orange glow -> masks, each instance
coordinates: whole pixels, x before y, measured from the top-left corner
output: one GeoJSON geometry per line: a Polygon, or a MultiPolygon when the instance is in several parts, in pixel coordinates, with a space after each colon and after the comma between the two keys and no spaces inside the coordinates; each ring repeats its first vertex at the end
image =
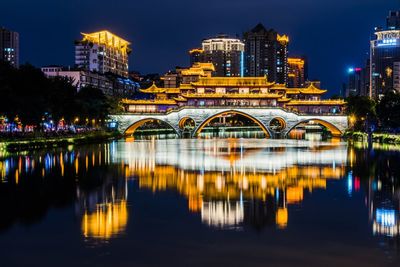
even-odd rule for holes
{"type": "Polygon", "coordinates": [[[127,202],[122,200],[120,203],[111,203],[100,205],[98,205],[96,211],[91,214],[85,213],[82,220],[82,231],[84,236],[88,238],[89,237],[103,239],[108,239],[120,234],[125,231],[128,219],[128,215],[127,202]]]}

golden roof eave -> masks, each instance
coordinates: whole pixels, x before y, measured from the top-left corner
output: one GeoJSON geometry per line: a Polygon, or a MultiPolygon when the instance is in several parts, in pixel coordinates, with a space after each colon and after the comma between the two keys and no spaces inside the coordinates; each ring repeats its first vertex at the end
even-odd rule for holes
{"type": "Polygon", "coordinates": [[[177,104],[175,100],[171,99],[164,99],[146,100],[136,100],[124,99],[120,102],[122,102],[122,104],[131,105],[175,105],[177,104]]]}
{"type": "Polygon", "coordinates": [[[283,103],[281,102],[290,102],[291,100],[291,98],[281,98],[276,101],[283,103]]]}
{"type": "Polygon", "coordinates": [[[346,104],[346,102],[342,100],[291,100],[290,102],[285,105],[287,105],[291,106],[296,105],[294,106],[313,105],[322,105],[320,106],[327,105],[338,105],[342,106],[346,104]]]}
{"type": "Polygon", "coordinates": [[[200,94],[194,93],[196,94],[183,94],[183,97],[188,98],[198,98],[202,99],[207,98],[216,98],[237,99],[275,99],[282,98],[282,95],[276,94],[234,94],[230,93],[220,94],[212,93],[204,94],[200,94]]]}
{"type": "Polygon", "coordinates": [[[186,102],[187,100],[187,99],[181,96],[177,97],[174,97],[173,99],[178,102],[186,102]]]}
{"type": "Polygon", "coordinates": [[[165,93],[167,89],[165,88],[160,88],[155,85],[155,83],[154,83],[148,88],[144,89],[140,89],[141,92],[144,93],[151,93],[156,94],[161,93],[165,93]]]}

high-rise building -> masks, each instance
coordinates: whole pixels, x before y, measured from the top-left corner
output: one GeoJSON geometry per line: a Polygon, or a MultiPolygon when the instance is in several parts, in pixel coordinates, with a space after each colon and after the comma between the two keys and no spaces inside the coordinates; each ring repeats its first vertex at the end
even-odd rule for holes
{"type": "Polygon", "coordinates": [[[358,96],[363,95],[363,88],[362,90],[363,82],[363,69],[361,68],[349,68],[348,73],[348,83],[346,89],[346,97],[353,96],[358,96]]]}
{"type": "Polygon", "coordinates": [[[219,77],[242,77],[244,74],[244,43],[239,39],[234,38],[230,38],[225,35],[220,35],[215,38],[207,39],[203,40],[202,45],[202,53],[200,52],[192,56],[192,58],[204,63],[213,63],[215,70],[213,75],[219,77]]]}
{"type": "Polygon", "coordinates": [[[244,33],[245,50],[246,58],[246,76],[257,77],[267,75],[269,81],[281,84],[287,84],[288,64],[287,66],[289,37],[286,35],[281,35],[272,29],[268,30],[261,24],[259,24],[248,32],[244,33]]]}
{"type": "Polygon", "coordinates": [[[0,27],[0,60],[9,62],[11,65],[17,68],[19,67],[19,34],[10,30],[0,27]]]}
{"type": "Polygon", "coordinates": [[[131,51],[129,42],[119,37],[108,31],[101,31],[87,34],[82,32],[83,39],[75,43],[75,63],[78,68],[89,71],[97,72],[102,74],[111,73],[124,77],[128,77],[128,56],[131,51]]]}
{"type": "Polygon", "coordinates": [[[387,20],[387,28],[390,29],[400,29],[400,11],[390,11],[389,16],[388,15],[386,22],[387,20]]]}
{"type": "Polygon", "coordinates": [[[287,86],[290,88],[301,88],[305,86],[305,82],[307,79],[307,69],[306,60],[303,58],[288,58],[288,79],[287,86]]]}
{"type": "Polygon", "coordinates": [[[394,85],[394,72],[395,62],[400,62],[400,12],[396,11],[391,11],[388,16],[386,28],[375,28],[375,37],[371,40],[370,53],[370,88],[369,93],[370,97],[378,98],[382,96],[387,92],[391,90],[396,89],[394,85]]]}

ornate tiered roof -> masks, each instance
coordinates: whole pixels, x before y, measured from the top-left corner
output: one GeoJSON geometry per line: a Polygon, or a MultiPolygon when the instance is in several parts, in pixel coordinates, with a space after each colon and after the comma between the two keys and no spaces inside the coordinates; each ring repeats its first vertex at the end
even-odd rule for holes
{"type": "MultiPolygon", "coordinates": [[[[268,105],[268,103],[272,105],[289,106],[293,107],[298,106],[342,106],[346,103],[342,100],[320,100],[320,96],[328,91],[322,90],[312,83],[306,88],[287,88],[285,85],[268,82],[267,77],[214,77],[198,75],[196,82],[189,82],[180,84],[178,88],[160,88],[154,82],[148,89],[141,89],[141,92],[155,95],[155,100],[123,100],[123,104],[132,105],[164,105],[173,107],[184,106],[187,102],[190,106],[197,102],[192,99],[207,100],[216,100],[209,103],[225,103],[217,100],[231,99],[230,103],[236,103],[236,100],[250,100],[258,105],[268,105]]],[[[189,69],[181,71],[184,74],[192,75],[198,74],[205,70],[210,71],[212,68],[212,64],[206,63],[200,63],[189,69]]]]}
{"type": "Polygon", "coordinates": [[[191,83],[192,86],[197,87],[253,87],[262,87],[266,88],[274,85],[274,83],[269,83],[266,77],[200,77],[198,82],[191,83]]]}
{"type": "Polygon", "coordinates": [[[146,93],[155,94],[164,93],[166,92],[166,88],[161,88],[157,87],[157,85],[153,82],[152,86],[148,87],[150,88],[144,89],[140,89],[141,92],[146,93]]]}

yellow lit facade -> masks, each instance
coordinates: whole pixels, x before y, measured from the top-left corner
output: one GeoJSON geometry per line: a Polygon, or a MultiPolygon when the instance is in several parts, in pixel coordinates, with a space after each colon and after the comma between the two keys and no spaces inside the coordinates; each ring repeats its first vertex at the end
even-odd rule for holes
{"type": "Polygon", "coordinates": [[[344,100],[322,100],[321,98],[327,91],[319,88],[313,82],[304,88],[289,88],[284,85],[268,82],[267,77],[210,77],[213,70],[213,65],[209,63],[196,63],[192,68],[180,70],[182,83],[177,88],[171,88],[159,87],[154,84],[148,88],[140,90],[144,93],[152,95],[152,100],[132,100],[124,99],[122,102],[127,112],[136,113],[150,112],[151,113],[162,113],[184,107],[223,107],[227,106],[232,107],[280,107],[288,110],[302,113],[323,114],[341,113],[345,104],[344,100]]]}
{"type": "Polygon", "coordinates": [[[290,58],[289,56],[288,61],[288,87],[293,88],[300,88],[305,87],[305,79],[306,81],[305,72],[305,63],[306,65],[305,59],[301,58],[290,58]]]}
{"type": "Polygon", "coordinates": [[[75,43],[75,62],[78,67],[85,70],[97,72],[102,74],[107,73],[112,73],[124,77],[128,77],[128,56],[131,51],[130,43],[122,38],[108,31],[104,30],[104,31],[89,33],[82,33],[83,39],[75,43]]]}

